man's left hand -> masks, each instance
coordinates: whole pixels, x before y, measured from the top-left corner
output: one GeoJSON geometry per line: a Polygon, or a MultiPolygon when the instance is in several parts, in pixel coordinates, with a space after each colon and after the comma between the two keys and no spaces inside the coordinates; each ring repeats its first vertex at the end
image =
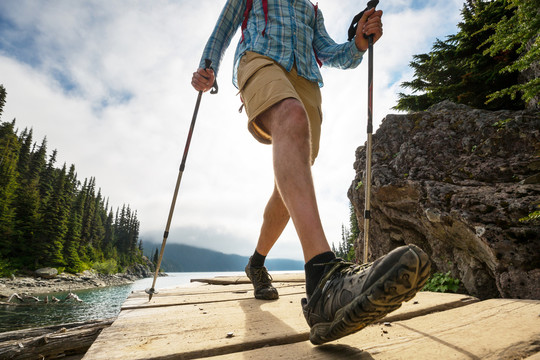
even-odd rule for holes
{"type": "Polygon", "coordinates": [[[364,35],[368,36],[373,35],[373,40],[374,44],[383,34],[382,23],[381,19],[383,14],[382,10],[376,10],[373,8],[364,13],[362,17],[359,21],[357,25],[357,29],[355,39],[355,43],[357,47],[360,51],[367,51],[369,45],[368,43],[368,39],[364,37],[364,35]]]}

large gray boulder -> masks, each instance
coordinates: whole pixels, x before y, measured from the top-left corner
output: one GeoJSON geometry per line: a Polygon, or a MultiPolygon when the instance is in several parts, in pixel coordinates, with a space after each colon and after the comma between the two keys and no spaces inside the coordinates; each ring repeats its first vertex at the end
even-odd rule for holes
{"type": "Polygon", "coordinates": [[[40,277],[46,279],[50,279],[55,278],[58,274],[58,270],[55,268],[48,267],[44,268],[41,268],[35,271],[34,273],[36,277],[40,277]]]}
{"type": "MultiPolygon", "coordinates": [[[[540,299],[540,225],[539,220],[527,222],[519,221],[537,209],[540,201],[540,111],[483,111],[444,101],[426,111],[404,115],[387,115],[373,138],[373,184],[371,196],[372,212],[369,249],[371,259],[381,256],[400,245],[414,243],[423,248],[432,258],[434,272],[451,272],[453,276],[460,279],[468,292],[481,298],[498,297],[540,299]]],[[[361,233],[363,230],[365,147],[358,147],[355,165],[356,175],[348,194],[355,208],[361,233]]],[[[363,248],[363,233],[360,235],[357,255],[361,260],[363,248]]]]}

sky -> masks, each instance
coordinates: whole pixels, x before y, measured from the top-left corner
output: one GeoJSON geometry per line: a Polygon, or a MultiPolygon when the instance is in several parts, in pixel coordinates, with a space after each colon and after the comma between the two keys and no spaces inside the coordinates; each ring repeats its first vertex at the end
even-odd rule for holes
{"type": "MultiPolygon", "coordinates": [[[[52,0],[1,0],[0,5],[0,83],[8,90],[2,121],[16,120],[17,129],[32,128],[36,143],[47,137],[49,154],[58,149],[57,166],[74,164],[80,181],[94,176],[98,186],[114,208],[127,204],[138,213],[142,243],[161,243],[197,95],[190,82],[206,42],[226,0],[96,0],[92,1],[52,0]]],[[[181,243],[246,256],[253,253],[259,233],[264,208],[274,186],[270,146],[257,143],[247,130],[245,113],[239,113],[240,100],[231,81],[234,51],[239,38],[238,31],[225,55],[218,74],[219,95],[203,95],[177,201],[168,242],[181,243]]],[[[322,68],[323,125],[319,157],[312,169],[321,218],[328,240],[337,245],[341,239],[342,225],[349,225],[349,201],[347,191],[354,177],[355,149],[366,142],[368,60],[367,55],[358,68],[347,70],[322,68]]],[[[381,0],[378,8],[383,10],[383,36],[374,47],[374,125],[376,130],[386,115],[394,113],[402,82],[412,80],[413,72],[409,65],[413,55],[429,52],[435,40],[456,33],[463,0],[381,0]]],[[[354,15],[365,7],[366,2],[346,0],[318,0],[329,33],[338,44],[346,41],[348,27],[354,15]]],[[[300,244],[291,221],[269,255],[273,258],[303,259],[300,244]]]]}

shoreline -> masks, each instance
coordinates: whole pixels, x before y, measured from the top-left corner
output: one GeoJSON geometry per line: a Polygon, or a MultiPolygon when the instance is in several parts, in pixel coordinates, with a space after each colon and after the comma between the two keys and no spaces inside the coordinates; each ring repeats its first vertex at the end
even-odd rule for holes
{"type": "Polygon", "coordinates": [[[84,273],[75,275],[63,273],[49,279],[30,276],[14,276],[10,278],[0,278],[0,301],[7,299],[13,294],[38,296],[36,295],[45,295],[53,293],[67,292],[77,290],[83,290],[132,284],[136,280],[144,278],[146,276],[138,276],[122,273],[109,275],[99,274],[92,271],[85,271],[84,273]]]}

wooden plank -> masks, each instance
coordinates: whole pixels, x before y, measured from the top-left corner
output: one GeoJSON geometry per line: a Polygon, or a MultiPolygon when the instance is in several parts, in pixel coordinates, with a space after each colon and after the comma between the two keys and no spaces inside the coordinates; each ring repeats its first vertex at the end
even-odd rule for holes
{"type": "MultiPolygon", "coordinates": [[[[173,306],[178,305],[201,304],[254,298],[253,288],[250,283],[250,286],[242,285],[233,285],[224,287],[220,285],[221,291],[175,294],[167,293],[163,295],[159,294],[153,296],[152,300],[148,301],[148,296],[145,292],[146,297],[129,297],[122,306],[121,310],[139,309],[144,308],[173,306]]],[[[281,282],[281,286],[275,285],[279,292],[280,296],[305,293],[305,285],[294,285],[290,284],[286,286],[281,282]]]]}
{"type": "MultiPolygon", "coordinates": [[[[158,294],[153,296],[173,296],[189,294],[225,293],[232,291],[246,291],[253,290],[251,283],[233,284],[226,284],[228,285],[218,284],[193,283],[187,286],[173,287],[161,289],[157,288],[158,294]]],[[[304,283],[290,282],[274,282],[273,286],[277,288],[292,286],[301,286],[306,284],[304,283]]],[[[148,298],[148,294],[143,290],[136,290],[131,293],[128,298],[148,298]]]]}
{"type": "MultiPolygon", "coordinates": [[[[216,276],[218,277],[208,278],[191,279],[191,282],[200,282],[209,284],[220,285],[245,284],[251,284],[251,281],[245,276],[216,276]]],[[[303,272],[301,273],[277,274],[271,275],[273,279],[273,283],[282,282],[300,282],[305,283],[305,275],[303,272]]]]}
{"type": "MultiPolygon", "coordinates": [[[[308,339],[309,329],[301,311],[300,300],[306,295],[302,294],[281,295],[278,301],[262,301],[251,298],[206,303],[127,310],[123,310],[113,325],[102,333],[87,353],[84,359],[92,360],[107,359],[124,359],[126,354],[130,354],[130,359],[166,359],[171,358],[186,359],[245,351],[271,345],[304,342],[308,339]],[[230,332],[233,336],[227,337],[230,332]]],[[[407,313],[416,314],[420,311],[425,313],[430,308],[435,312],[443,306],[461,306],[468,303],[469,297],[453,294],[444,294],[421,293],[392,315],[406,318],[407,313]]]]}
{"type": "MultiPolygon", "coordinates": [[[[313,346],[309,341],[282,346],[263,348],[242,353],[242,359],[260,360],[272,358],[301,360],[306,359],[433,359],[439,358],[450,359],[520,359],[531,355],[531,359],[538,359],[540,339],[540,301],[522,300],[495,299],[476,303],[468,306],[415,318],[406,321],[392,322],[391,326],[377,325],[370,326],[360,332],[322,346],[313,346]]],[[[228,360],[237,359],[239,354],[229,354],[210,358],[214,360],[228,360]]]]}

